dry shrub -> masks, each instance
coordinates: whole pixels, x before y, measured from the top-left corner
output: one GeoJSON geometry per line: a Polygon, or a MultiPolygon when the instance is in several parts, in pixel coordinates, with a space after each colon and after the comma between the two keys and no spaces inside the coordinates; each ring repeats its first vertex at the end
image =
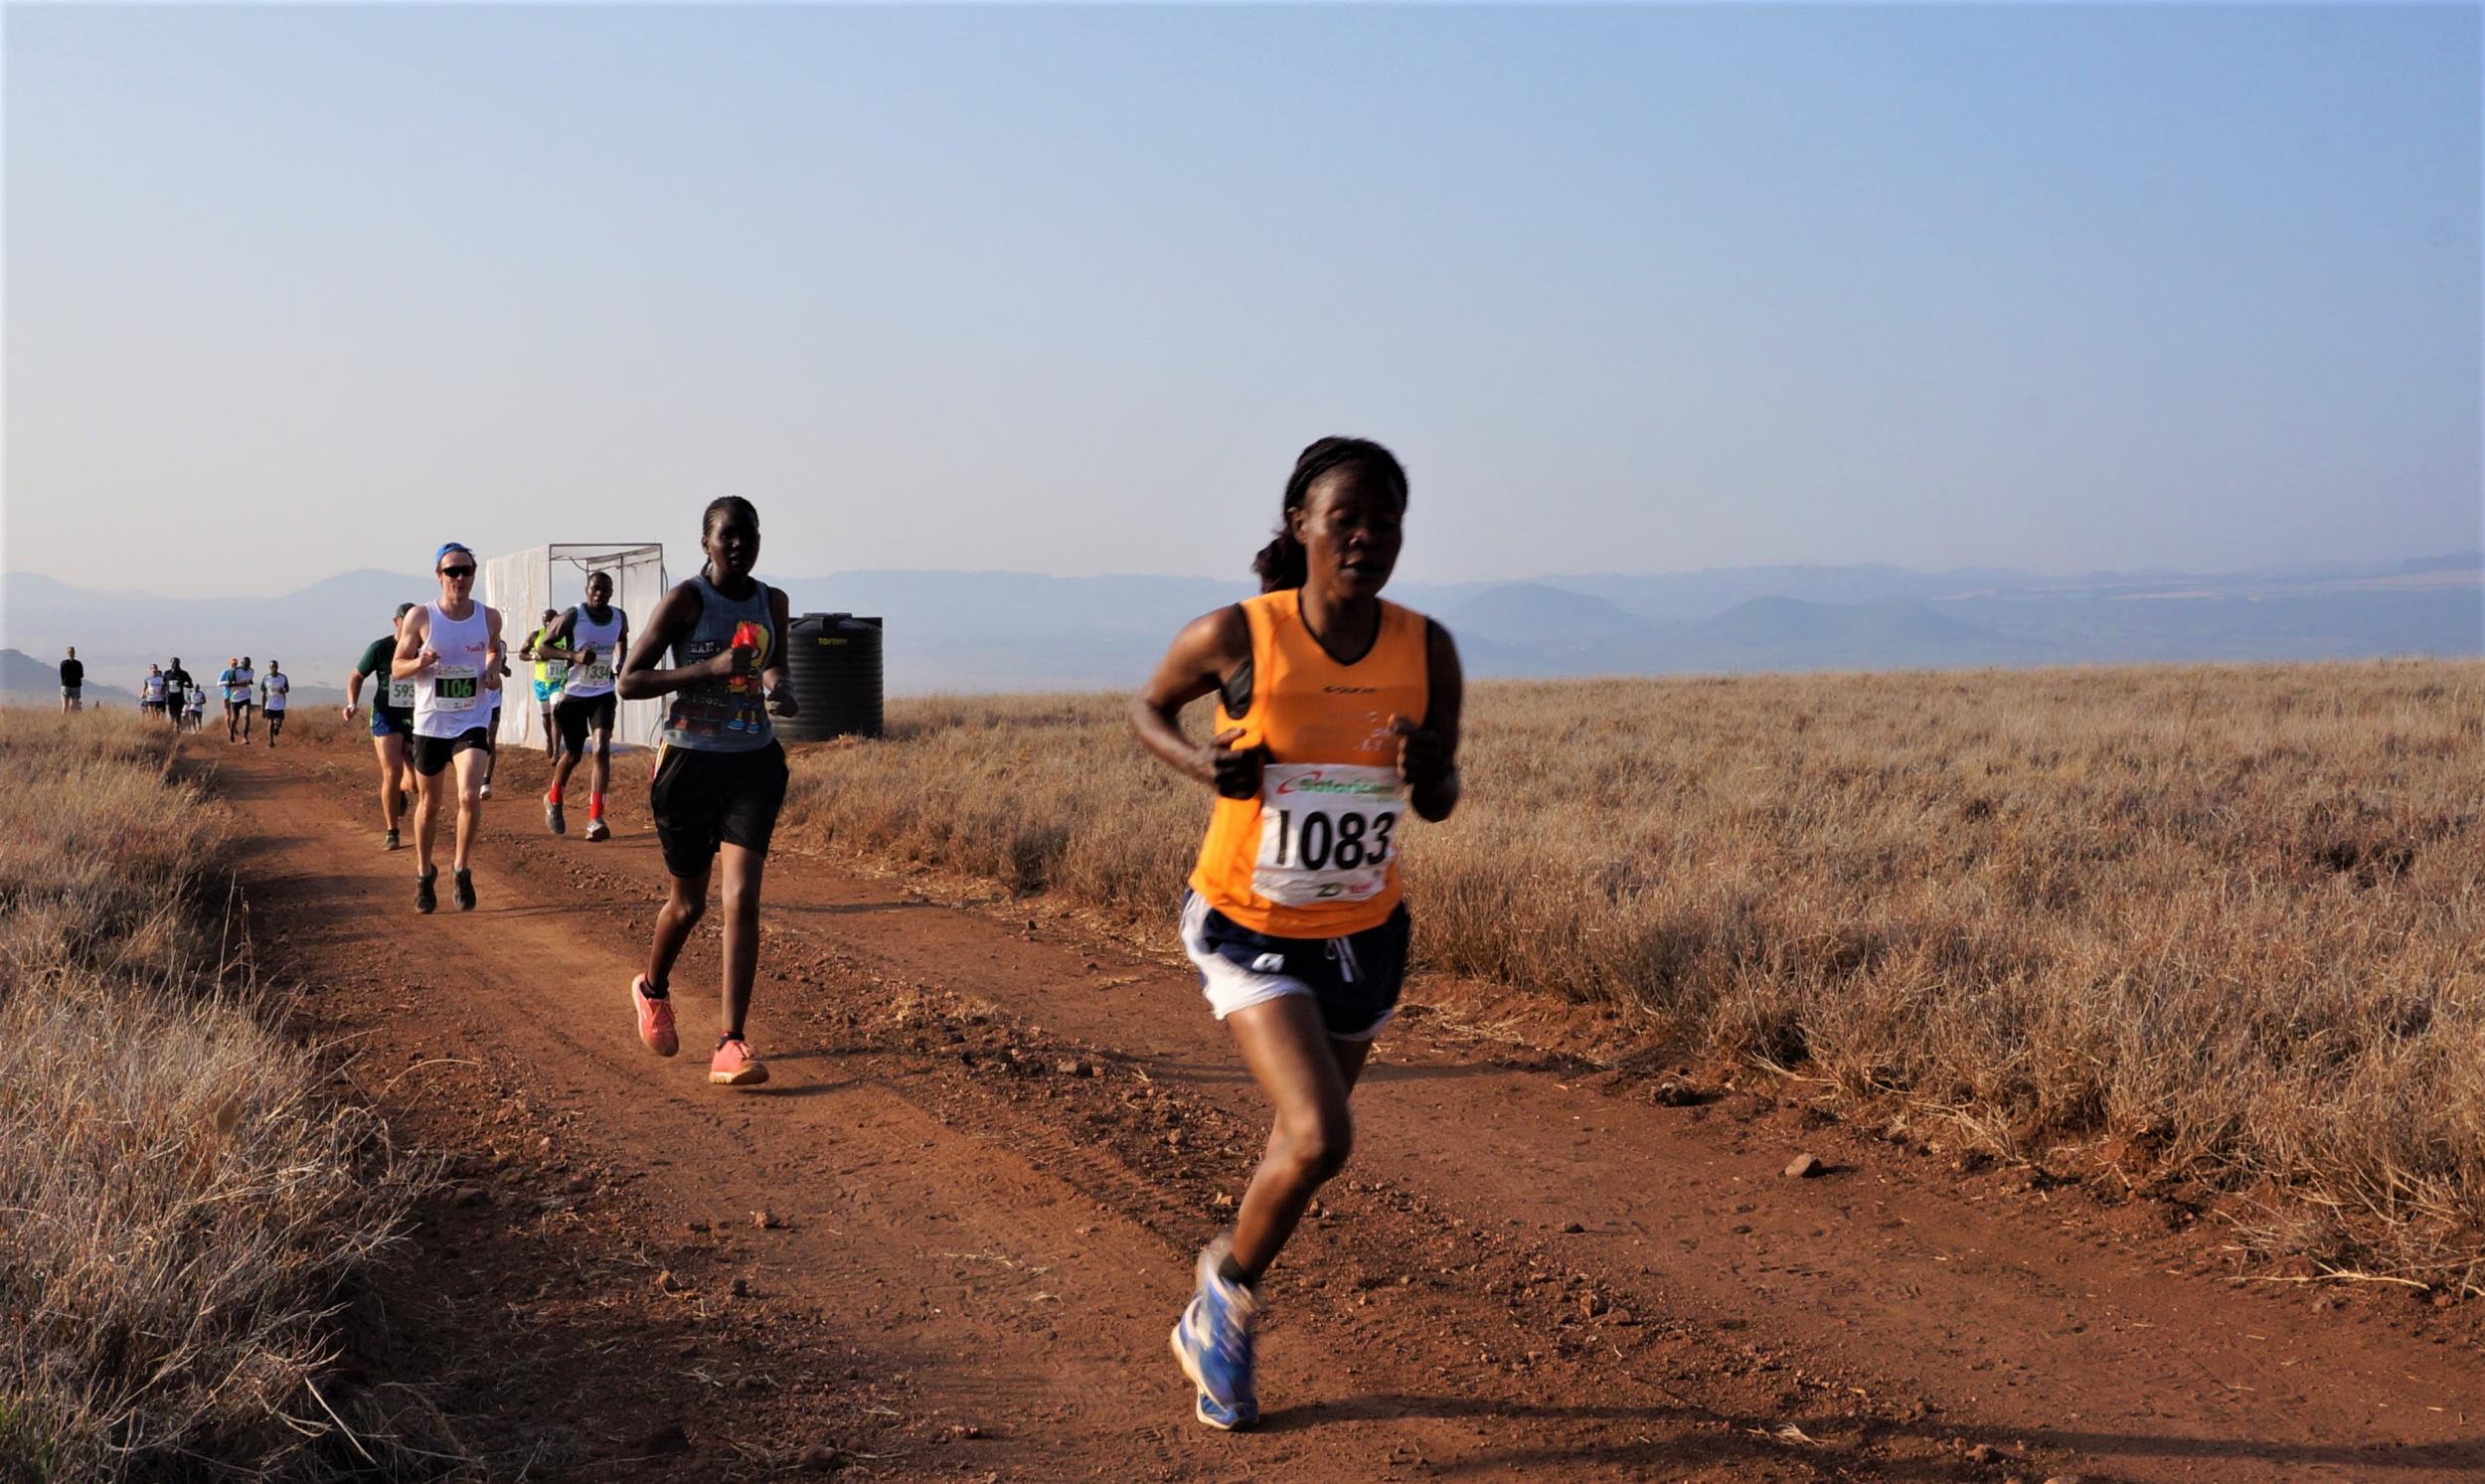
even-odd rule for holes
{"type": "MultiPolygon", "coordinates": [[[[1945,1122],[1969,1146],[2161,1189],[2191,1187],[2266,1208],[2312,1258],[2460,1283],[2485,1247],[2485,898],[2479,762],[2485,755],[2485,664],[2429,662],[1484,684],[1470,696],[1463,809],[1446,825],[1409,831],[1407,872],[1422,966],[1627,1009],[1630,1032],[1678,1031],[1808,1078],[1805,1090],[1854,1114],[1945,1122]]],[[[1116,696],[900,701],[888,741],[820,750],[800,763],[787,822],[838,849],[965,871],[1169,924],[1210,799],[1138,751],[1116,696]]]]}
{"type": "Polygon", "coordinates": [[[332,1317],[342,1283],[394,1237],[414,1183],[367,1116],[325,1101],[315,1060],[283,1036],[245,978],[223,974],[225,883],[216,858],[229,821],[221,807],[166,773],[167,733],[137,718],[9,711],[0,723],[0,1480],[404,1476],[415,1471],[373,1439],[349,1438],[317,1388],[336,1351],[332,1317]]]}

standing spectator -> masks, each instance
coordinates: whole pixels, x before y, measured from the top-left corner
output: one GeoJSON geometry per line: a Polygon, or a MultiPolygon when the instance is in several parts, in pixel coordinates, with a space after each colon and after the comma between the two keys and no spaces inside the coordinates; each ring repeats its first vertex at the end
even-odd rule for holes
{"type": "Polygon", "coordinates": [[[83,663],[77,659],[75,646],[68,646],[66,657],[60,667],[62,694],[62,712],[66,714],[83,709],[82,696],[84,670],[83,663]]]}

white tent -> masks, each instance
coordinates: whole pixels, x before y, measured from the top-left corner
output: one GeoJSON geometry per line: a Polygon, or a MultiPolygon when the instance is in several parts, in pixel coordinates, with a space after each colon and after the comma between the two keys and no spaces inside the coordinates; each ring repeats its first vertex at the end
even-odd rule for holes
{"type": "MultiPolygon", "coordinates": [[[[501,612],[510,656],[509,696],[501,711],[499,742],[541,746],[545,740],[533,696],[531,665],[518,655],[545,608],[568,609],[583,600],[583,584],[589,572],[608,572],[615,582],[614,603],[628,615],[632,644],[668,586],[661,544],[558,544],[532,548],[491,559],[484,564],[484,601],[501,612]]],[[[660,700],[620,701],[614,742],[652,745],[661,727],[665,703],[660,700]]]]}

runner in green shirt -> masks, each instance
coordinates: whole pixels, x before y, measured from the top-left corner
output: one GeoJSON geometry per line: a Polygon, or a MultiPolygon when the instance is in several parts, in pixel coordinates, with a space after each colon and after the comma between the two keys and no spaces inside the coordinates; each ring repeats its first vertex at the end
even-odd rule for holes
{"type": "Polygon", "coordinates": [[[380,793],[386,833],[384,849],[395,851],[401,847],[400,827],[407,805],[407,744],[413,729],[414,680],[393,680],[391,667],[405,615],[415,605],[410,602],[398,605],[391,634],[371,642],[357,661],[348,683],[344,719],[352,723],[358,712],[363,682],[368,677],[376,681],[370,728],[380,771],[380,793]]]}
{"type": "Polygon", "coordinates": [[[529,634],[519,654],[522,658],[533,662],[533,693],[538,705],[544,732],[548,759],[557,758],[560,744],[555,732],[554,709],[561,699],[570,665],[566,658],[550,658],[543,651],[543,640],[560,616],[560,609],[547,608],[543,612],[538,628],[529,634]]]}

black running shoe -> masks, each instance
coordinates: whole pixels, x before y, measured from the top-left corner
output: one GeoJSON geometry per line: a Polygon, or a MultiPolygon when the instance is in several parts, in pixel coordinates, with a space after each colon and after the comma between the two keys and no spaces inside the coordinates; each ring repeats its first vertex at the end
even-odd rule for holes
{"type": "Polygon", "coordinates": [[[386,832],[384,850],[395,851],[401,848],[400,832],[394,828],[386,832]]]}
{"type": "Polygon", "coordinates": [[[476,905],[476,897],[468,870],[455,870],[453,874],[453,899],[459,910],[472,910],[476,905]]]}
{"type": "Polygon", "coordinates": [[[415,906],[418,913],[431,913],[436,908],[436,898],[435,887],[436,871],[417,876],[415,906]]]}
{"type": "Polygon", "coordinates": [[[555,835],[566,835],[566,821],[563,803],[547,799],[546,804],[546,817],[549,830],[555,835]]]}

